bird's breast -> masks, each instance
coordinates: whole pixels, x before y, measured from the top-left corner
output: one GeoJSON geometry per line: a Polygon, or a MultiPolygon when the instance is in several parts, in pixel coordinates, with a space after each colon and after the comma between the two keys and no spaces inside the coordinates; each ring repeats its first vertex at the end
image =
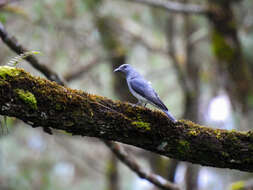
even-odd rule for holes
{"type": "Polygon", "coordinates": [[[129,82],[127,80],[127,82],[129,89],[133,96],[134,96],[139,100],[144,101],[142,102],[147,102],[147,101],[144,97],[140,95],[132,89],[132,88],[129,82]]]}

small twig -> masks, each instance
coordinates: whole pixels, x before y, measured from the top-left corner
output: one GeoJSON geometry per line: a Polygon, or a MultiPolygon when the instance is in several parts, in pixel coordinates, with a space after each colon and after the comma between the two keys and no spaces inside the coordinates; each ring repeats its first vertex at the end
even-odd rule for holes
{"type": "Polygon", "coordinates": [[[161,177],[152,173],[148,173],[141,168],[136,161],[131,158],[117,143],[112,142],[104,140],[104,142],[111,150],[117,157],[119,159],[133,171],[140,177],[145,179],[149,181],[149,182],[162,189],[167,190],[180,190],[180,188],[176,185],[161,177]]]}
{"type": "MultiPolygon", "coordinates": [[[[64,83],[56,73],[51,70],[45,65],[40,63],[37,59],[37,58],[32,55],[25,58],[31,65],[45,75],[49,80],[54,81],[61,85],[64,85],[64,83]]],[[[2,23],[0,21],[0,36],[3,42],[11,49],[19,55],[29,51],[20,44],[19,44],[15,38],[15,37],[9,35],[5,29],[2,23]]]]}
{"type": "Polygon", "coordinates": [[[206,14],[208,13],[208,9],[204,6],[191,4],[185,4],[177,2],[174,2],[166,0],[167,1],[163,0],[127,0],[133,2],[145,4],[149,5],[153,7],[161,8],[171,12],[177,13],[190,14],[206,14]]]}

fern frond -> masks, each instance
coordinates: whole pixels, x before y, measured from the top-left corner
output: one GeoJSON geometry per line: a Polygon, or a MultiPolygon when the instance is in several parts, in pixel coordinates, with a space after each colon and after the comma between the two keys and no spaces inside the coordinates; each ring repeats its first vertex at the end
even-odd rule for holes
{"type": "Polygon", "coordinates": [[[28,52],[24,52],[24,53],[17,56],[11,59],[6,65],[13,66],[15,67],[16,65],[26,58],[31,55],[41,54],[41,52],[37,51],[26,51],[28,52]]]}

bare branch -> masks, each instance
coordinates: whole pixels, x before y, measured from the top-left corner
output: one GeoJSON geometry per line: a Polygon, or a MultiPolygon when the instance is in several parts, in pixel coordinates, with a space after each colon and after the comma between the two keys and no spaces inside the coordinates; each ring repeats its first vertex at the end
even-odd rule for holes
{"type": "Polygon", "coordinates": [[[131,156],[127,155],[127,153],[122,150],[120,146],[116,143],[115,143],[108,141],[104,141],[105,143],[118,158],[133,171],[140,177],[145,179],[147,180],[156,186],[162,188],[160,189],[169,190],[179,190],[180,188],[176,185],[168,181],[160,176],[150,173],[148,173],[141,168],[137,163],[136,161],[131,158],[131,156]]]}
{"type": "MultiPolygon", "coordinates": [[[[27,49],[20,44],[18,42],[15,37],[9,35],[5,29],[2,23],[0,21],[0,36],[2,40],[8,47],[19,55],[20,54],[22,54],[28,51],[27,49]]],[[[56,73],[49,69],[46,65],[42,64],[32,55],[25,58],[34,68],[35,68],[46,76],[49,80],[54,81],[61,85],[64,85],[64,83],[56,73]]]]}
{"type": "Polygon", "coordinates": [[[192,14],[206,14],[208,13],[208,9],[204,6],[191,4],[187,4],[176,2],[174,2],[166,0],[167,1],[163,0],[127,0],[133,2],[145,4],[149,5],[153,7],[161,8],[171,12],[177,13],[192,14]]]}

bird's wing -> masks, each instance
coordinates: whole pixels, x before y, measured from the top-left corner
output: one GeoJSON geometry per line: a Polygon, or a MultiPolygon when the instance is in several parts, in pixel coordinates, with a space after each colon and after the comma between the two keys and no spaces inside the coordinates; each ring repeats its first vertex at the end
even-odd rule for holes
{"type": "Polygon", "coordinates": [[[131,86],[131,87],[135,92],[139,94],[146,99],[159,108],[166,111],[168,110],[167,108],[160,99],[157,94],[148,82],[141,78],[134,78],[136,79],[131,79],[129,82],[131,86]]]}

